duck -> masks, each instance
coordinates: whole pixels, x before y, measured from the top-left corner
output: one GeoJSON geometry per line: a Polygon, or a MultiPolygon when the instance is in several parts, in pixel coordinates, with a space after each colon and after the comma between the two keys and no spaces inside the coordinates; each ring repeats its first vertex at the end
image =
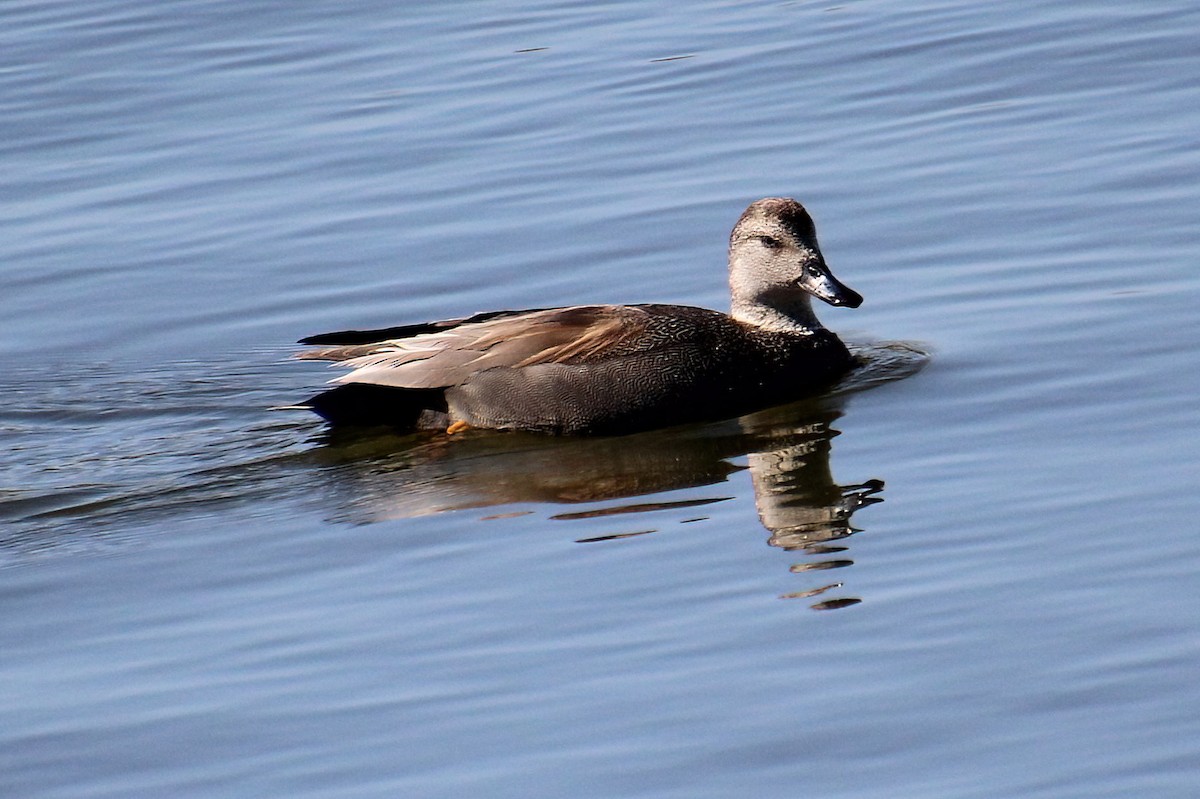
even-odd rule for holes
{"type": "Polygon", "coordinates": [[[771,197],[752,202],[739,217],[729,237],[728,262],[731,303],[729,313],[699,307],[667,304],[592,305],[483,312],[467,317],[373,330],[349,330],[310,336],[298,342],[310,348],[296,354],[297,359],[326,361],[350,371],[330,381],[335,386],[300,404],[334,426],[381,425],[407,429],[437,429],[453,434],[472,428],[534,431],[547,433],[616,435],[675,425],[731,418],[827,391],[858,364],[845,344],[818,321],[811,304],[813,297],[835,307],[859,308],[863,297],[839,281],[827,267],[810,213],[795,198],[771,197]]]}

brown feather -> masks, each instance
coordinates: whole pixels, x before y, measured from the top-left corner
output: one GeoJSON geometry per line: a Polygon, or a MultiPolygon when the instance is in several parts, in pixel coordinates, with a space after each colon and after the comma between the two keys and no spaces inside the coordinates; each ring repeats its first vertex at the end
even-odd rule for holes
{"type": "Polygon", "coordinates": [[[651,317],[642,309],[629,306],[576,306],[505,317],[457,326],[447,330],[370,344],[323,348],[301,355],[305,358],[335,361],[354,370],[330,382],[367,383],[405,388],[430,388],[460,385],[476,373],[498,367],[522,368],[542,363],[574,363],[594,361],[625,348],[642,337],[651,317]]]}

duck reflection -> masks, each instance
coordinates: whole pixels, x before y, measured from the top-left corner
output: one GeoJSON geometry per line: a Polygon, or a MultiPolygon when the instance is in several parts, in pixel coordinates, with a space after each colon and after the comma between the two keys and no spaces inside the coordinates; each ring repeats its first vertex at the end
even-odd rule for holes
{"type": "MultiPolygon", "coordinates": [[[[826,418],[810,419],[797,426],[794,432],[807,431],[808,439],[747,454],[759,520],[769,532],[768,544],[785,550],[803,552],[812,559],[790,566],[792,573],[821,572],[853,565],[853,561],[842,555],[849,547],[830,543],[847,538],[859,530],[851,526],[850,519],[860,508],[883,501],[878,495],[884,488],[883,480],[871,479],[859,484],[839,485],[834,481],[830,468],[831,441],[836,432],[829,426],[840,413],[833,412],[826,418]]],[[[840,581],[782,595],[788,599],[812,598],[843,586],[840,581]]],[[[839,597],[822,600],[812,606],[816,609],[833,609],[859,603],[858,597],[839,597]]]]}
{"type": "MultiPolygon", "coordinates": [[[[498,506],[534,503],[596,505],[549,515],[559,521],[608,519],[619,529],[576,539],[585,544],[657,533],[664,525],[703,521],[708,507],[734,498],[730,475],[748,469],[758,515],[772,546],[807,556],[789,570],[807,583],[782,598],[803,599],[827,596],[843,584],[812,577],[852,564],[842,542],[856,531],[850,519],[861,508],[879,501],[884,482],[874,479],[850,485],[837,485],[830,471],[831,440],[838,434],[831,425],[842,413],[838,399],[804,401],[722,423],[684,427],[613,438],[577,438],[479,431],[449,436],[442,434],[377,435],[331,431],[317,455],[330,472],[349,520],[364,522],[462,509],[497,507],[491,518],[534,513],[526,509],[503,513],[498,506]],[[656,494],[687,491],[687,497],[659,499],[656,494]],[[694,491],[705,487],[721,487],[715,494],[694,491]]],[[[858,603],[858,597],[839,596],[816,601],[814,609],[830,609],[858,603]]]]}

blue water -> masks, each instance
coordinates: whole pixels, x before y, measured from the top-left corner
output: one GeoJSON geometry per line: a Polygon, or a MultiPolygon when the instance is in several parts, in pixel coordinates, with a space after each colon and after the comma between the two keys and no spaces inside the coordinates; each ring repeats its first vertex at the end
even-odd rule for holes
{"type": "Polygon", "coordinates": [[[1200,199],[1200,11],[1178,3],[1009,5],[959,2],[603,3],[310,4],[13,0],[0,7],[0,442],[0,795],[26,797],[233,796],[394,797],[1195,797],[1200,609],[1196,208],[1200,199]],[[726,308],[725,236],[747,202],[768,195],[797,196],[811,210],[833,272],[867,298],[861,310],[819,309],[841,336],[890,363],[877,384],[729,422],[596,441],[481,433],[460,437],[329,434],[315,416],[269,409],[310,397],[330,373],[289,359],[296,338],[327,330],[417,322],[495,308],[657,300],[726,308]],[[919,372],[902,344],[933,354],[919,372]]]}

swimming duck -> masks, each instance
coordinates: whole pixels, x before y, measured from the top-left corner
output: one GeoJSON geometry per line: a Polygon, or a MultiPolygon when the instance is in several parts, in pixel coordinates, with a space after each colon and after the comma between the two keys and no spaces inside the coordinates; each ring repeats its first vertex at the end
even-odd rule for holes
{"type": "Polygon", "coordinates": [[[334,424],[387,424],[409,428],[442,428],[451,433],[471,427],[574,433],[616,434],[682,423],[732,417],[816,393],[829,387],[856,364],[845,345],[818,321],[809,302],[812,296],[834,306],[859,307],[863,297],[836,280],[824,262],[810,215],[800,203],[790,198],[765,198],[752,203],[736,222],[729,239],[729,279],[733,303],[729,314],[696,307],[663,304],[599,305],[483,313],[464,318],[366,331],[347,331],[310,336],[299,343],[317,347],[299,354],[299,358],[331,361],[352,371],[330,382],[340,384],[303,404],[334,424]]]}

